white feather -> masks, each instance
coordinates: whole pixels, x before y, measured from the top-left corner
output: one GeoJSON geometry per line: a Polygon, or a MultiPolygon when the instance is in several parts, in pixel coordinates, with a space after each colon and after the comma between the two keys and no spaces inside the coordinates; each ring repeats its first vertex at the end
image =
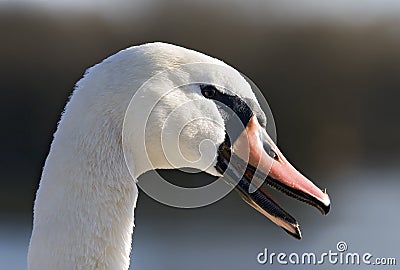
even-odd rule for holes
{"type": "MultiPolygon", "coordinates": [[[[167,69],[177,69],[177,80],[188,81],[193,80],[193,75],[180,68],[182,65],[199,62],[215,64],[234,70],[218,60],[197,52],[172,45],[160,43],[152,43],[126,49],[108,58],[88,70],[83,78],[78,82],[61,118],[44,167],[34,207],[34,221],[28,256],[28,270],[85,269],[128,269],[132,235],[134,224],[134,212],[138,191],[136,184],[137,177],[144,172],[156,168],[196,167],[218,176],[211,163],[195,163],[201,156],[198,146],[205,139],[209,139],[217,147],[224,139],[224,122],[214,102],[204,99],[188,110],[174,110],[182,104],[201,98],[199,90],[193,86],[180,87],[162,99],[150,114],[146,134],[142,133],[145,122],[141,113],[156,100],[163,96],[176,83],[174,78],[165,78],[163,84],[155,85],[139,97],[141,101],[138,105],[129,107],[125,124],[126,134],[125,142],[129,153],[133,177],[130,173],[125,162],[122,144],[122,130],[126,110],[137,89],[149,78],[167,69]],[[161,138],[167,147],[174,145],[174,138],[175,127],[207,114],[211,121],[203,120],[187,125],[182,131],[179,143],[185,159],[173,155],[177,149],[162,149],[161,138]],[[162,151],[169,153],[168,159],[172,159],[173,164],[167,161],[162,151]],[[142,158],[146,147],[150,160],[142,158]],[[146,140],[146,146],[139,143],[144,135],[146,140]]],[[[247,83],[236,70],[232,76],[224,77],[212,70],[199,70],[202,79],[214,82],[228,89],[234,89],[236,94],[255,100],[254,94],[247,83]]]]}

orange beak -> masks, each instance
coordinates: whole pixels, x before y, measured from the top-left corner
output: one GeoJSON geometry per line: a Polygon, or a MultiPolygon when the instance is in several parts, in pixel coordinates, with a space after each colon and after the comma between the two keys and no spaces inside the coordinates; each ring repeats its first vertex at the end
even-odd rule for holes
{"type": "Polygon", "coordinates": [[[264,128],[258,123],[257,118],[253,116],[247,124],[243,131],[233,144],[233,146],[221,145],[219,152],[220,170],[224,172],[224,176],[231,182],[235,182],[236,188],[244,200],[258,211],[296,238],[301,239],[301,234],[298,223],[295,219],[277,204],[266,191],[266,185],[271,186],[301,201],[308,203],[317,208],[324,214],[328,214],[330,207],[330,200],[328,195],[294,168],[286,159],[269,136],[264,128]]]}

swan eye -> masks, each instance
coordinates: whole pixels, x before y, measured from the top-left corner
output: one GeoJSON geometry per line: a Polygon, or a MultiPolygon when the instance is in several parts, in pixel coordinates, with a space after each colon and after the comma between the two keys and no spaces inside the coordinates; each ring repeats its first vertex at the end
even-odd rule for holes
{"type": "Polygon", "coordinates": [[[215,95],[217,91],[217,90],[214,86],[210,85],[202,85],[201,87],[200,85],[201,91],[203,96],[207,98],[213,98],[215,95]]]}

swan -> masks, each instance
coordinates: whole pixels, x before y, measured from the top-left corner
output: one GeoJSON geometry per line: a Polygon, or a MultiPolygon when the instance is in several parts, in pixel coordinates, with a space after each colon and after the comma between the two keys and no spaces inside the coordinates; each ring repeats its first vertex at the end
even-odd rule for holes
{"type": "Polygon", "coordinates": [[[77,83],[58,124],[43,170],[34,205],[33,227],[28,252],[28,270],[65,269],[128,269],[134,223],[134,212],[138,194],[139,176],[148,170],[191,167],[221,178],[236,190],[245,201],[295,238],[301,238],[299,226],[296,220],[275,202],[267,192],[265,184],[275,187],[288,195],[315,206],[324,214],[328,213],[330,206],[329,196],[294,168],[286,159],[266,132],[266,118],[249,84],[240,73],[222,61],[192,50],[169,44],[157,42],[134,46],[116,53],[86,71],[85,75],[77,83]],[[176,135],[180,140],[176,146],[176,135]]]}

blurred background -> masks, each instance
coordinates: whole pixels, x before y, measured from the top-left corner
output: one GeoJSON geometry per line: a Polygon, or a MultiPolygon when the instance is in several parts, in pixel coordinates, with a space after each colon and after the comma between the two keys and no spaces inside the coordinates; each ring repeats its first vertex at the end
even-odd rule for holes
{"type": "MultiPolygon", "coordinates": [[[[141,269],[262,269],[270,266],[258,265],[256,255],[266,247],[272,252],[321,252],[336,251],[337,241],[346,241],[350,252],[370,252],[376,257],[396,257],[399,265],[400,236],[398,228],[400,199],[400,124],[400,1],[391,0],[365,0],[329,1],[303,0],[294,1],[228,0],[207,1],[116,0],[112,1],[74,0],[45,1],[41,0],[0,0],[0,68],[1,88],[0,109],[1,113],[0,212],[0,270],[25,269],[27,251],[32,225],[32,207],[41,172],[57,122],[75,83],[88,67],[126,47],[152,41],[163,41],[198,50],[223,60],[251,78],[263,92],[271,107],[276,121],[279,146],[293,164],[322,187],[327,187],[332,201],[332,212],[326,217],[321,216],[315,209],[273,192],[278,201],[300,221],[304,240],[297,241],[245,204],[235,192],[211,206],[187,210],[171,208],[155,202],[142,192],[139,197],[133,246],[131,268],[141,269]]],[[[194,176],[178,172],[161,171],[170,179],[184,184],[189,178],[199,184],[213,179],[202,174],[194,176]]],[[[274,265],[274,268],[298,269],[302,266],[274,265]]],[[[342,268],[338,265],[329,268],[342,268]]]]}

